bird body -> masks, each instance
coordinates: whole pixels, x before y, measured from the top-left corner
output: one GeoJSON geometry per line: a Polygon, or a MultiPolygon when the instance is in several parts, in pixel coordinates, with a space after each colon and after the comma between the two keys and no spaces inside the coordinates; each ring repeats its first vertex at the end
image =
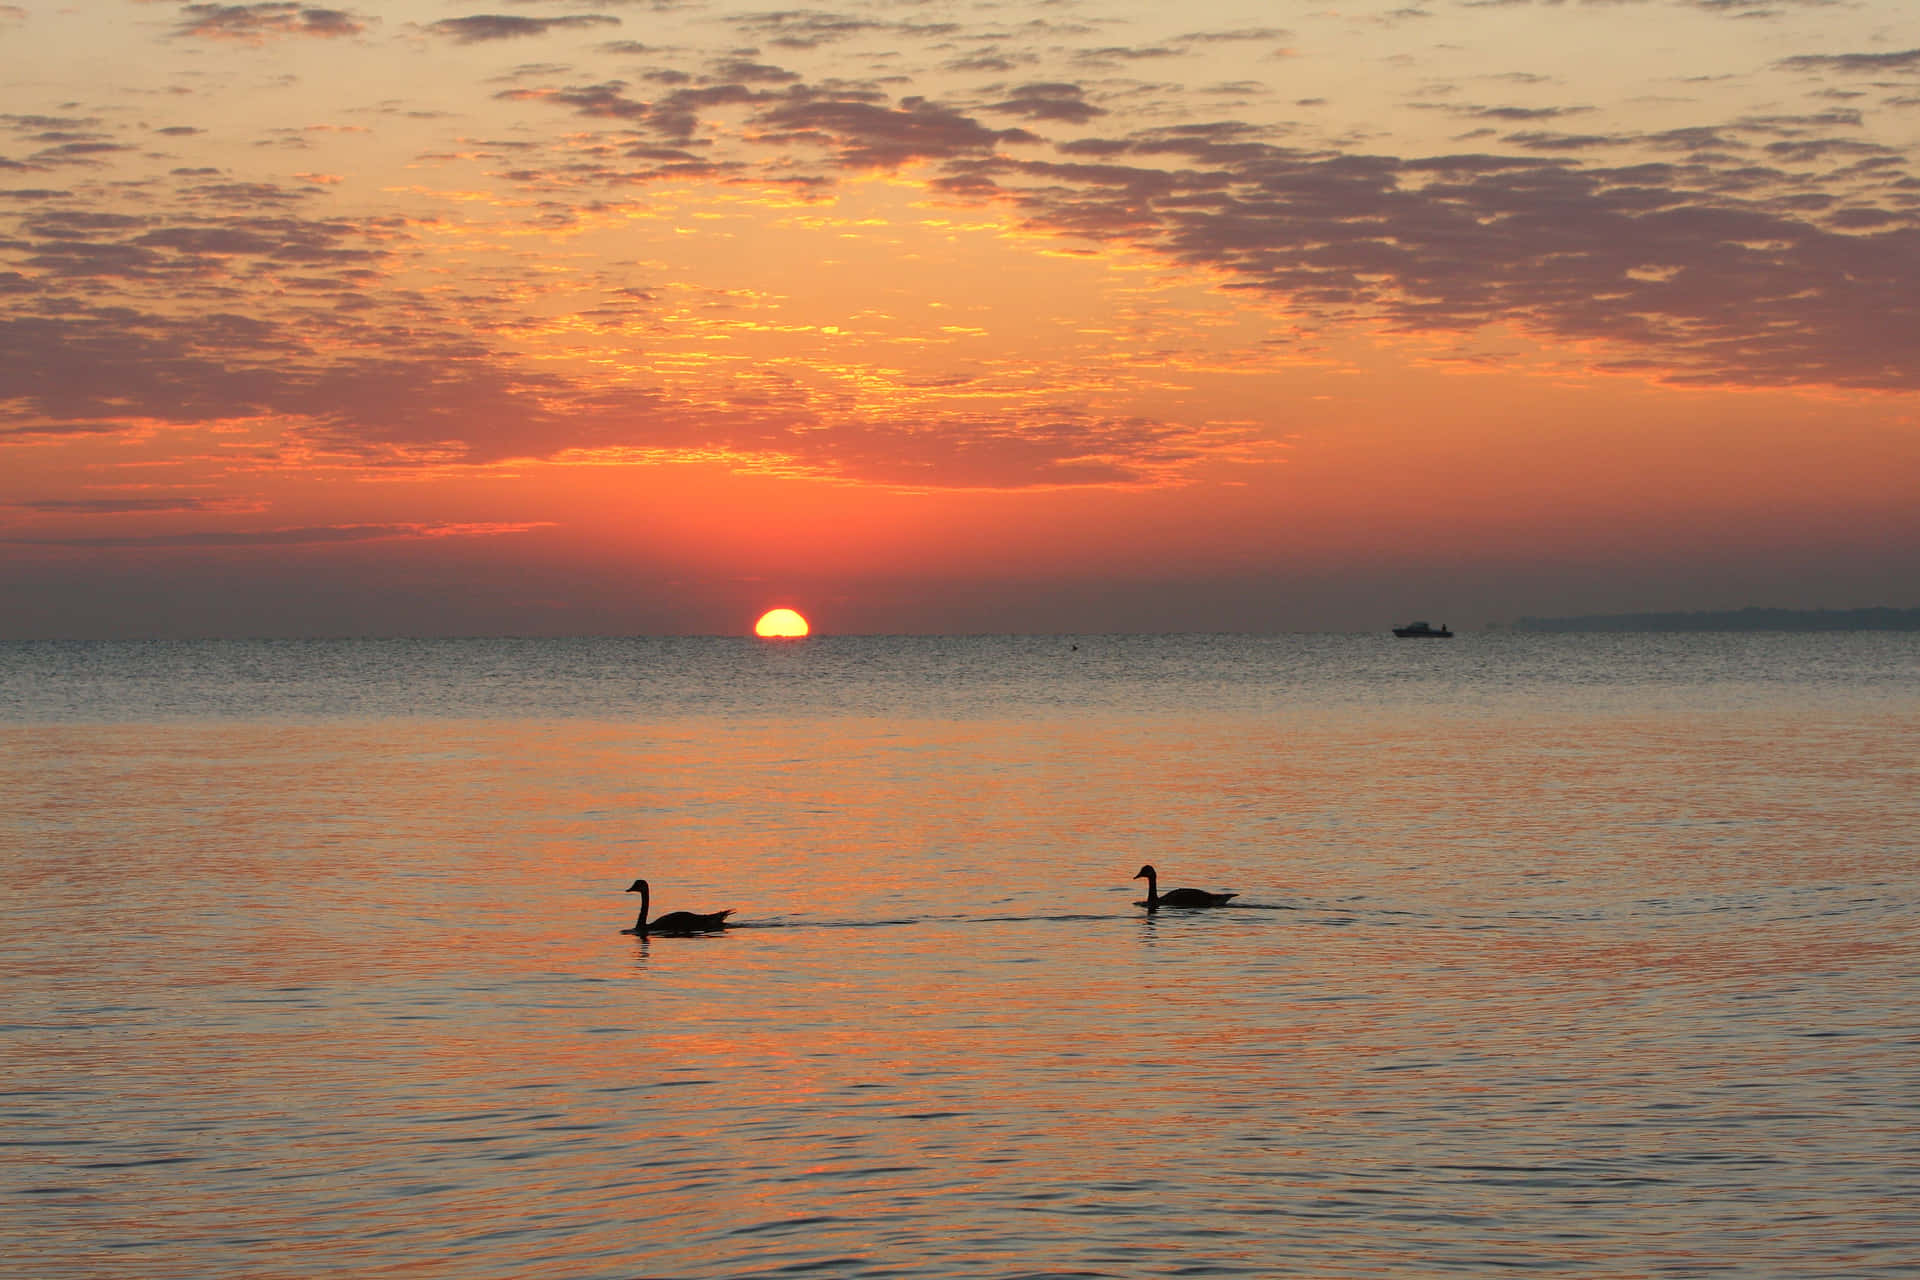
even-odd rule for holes
{"type": "Polygon", "coordinates": [[[709,913],[697,913],[685,911],[670,912],[651,921],[647,920],[650,898],[650,888],[646,879],[636,879],[627,891],[641,893],[640,910],[634,926],[620,932],[642,937],[655,933],[672,934],[687,934],[719,931],[726,928],[725,919],[733,913],[732,909],[709,913]]]}
{"type": "Polygon", "coordinates": [[[1151,864],[1142,866],[1133,878],[1145,878],[1148,883],[1148,895],[1145,900],[1137,903],[1151,911],[1159,907],[1200,908],[1226,906],[1238,893],[1217,893],[1191,888],[1178,888],[1161,895],[1157,890],[1157,872],[1151,864]]]}

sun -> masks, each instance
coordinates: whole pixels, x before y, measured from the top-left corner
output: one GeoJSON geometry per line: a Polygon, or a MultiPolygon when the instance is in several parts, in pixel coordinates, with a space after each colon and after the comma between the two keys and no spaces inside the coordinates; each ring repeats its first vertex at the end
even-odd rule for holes
{"type": "Polygon", "coordinates": [[[763,638],[795,638],[808,636],[810,629],[807,620],[795,610],[788,608],[776,608],[765,613],[758,619],[754,629],[756,636],[763,638]]]}

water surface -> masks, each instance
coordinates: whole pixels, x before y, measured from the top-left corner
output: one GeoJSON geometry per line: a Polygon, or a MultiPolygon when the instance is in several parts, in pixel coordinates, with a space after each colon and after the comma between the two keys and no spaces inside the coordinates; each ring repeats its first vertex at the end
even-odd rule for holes
{"type": "Polygon", "coordinates": [[[1429,644],[1360,637],[731,641],[250,642],[0,646],[0,824],[16,921],[6,944],[0,1255],[17,1275],[559,1277],[1189,1275],[1909,1276],[1920,1263],[1920,958],[1916,944],[1920,643],[1901,635],[1474,637],[1429,644]],[[629,938],[635,874],[653,881],[658,909],[736,907],[742,927],[712,938],[629,938]],[[1144,914],[1132,873],[1145,860],[1175,884],[1239,891],[1232,909],[1144,914]]]}

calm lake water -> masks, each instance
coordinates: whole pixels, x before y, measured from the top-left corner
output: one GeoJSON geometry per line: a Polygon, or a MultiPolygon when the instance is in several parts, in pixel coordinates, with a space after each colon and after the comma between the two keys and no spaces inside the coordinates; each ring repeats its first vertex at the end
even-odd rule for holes
{"type": "Polygon", "coordinates": [[[23,1277],[634,1277],[1425,1276],[1913,1276],[1920,1248],[1920,635],[1063,638],[66,644],[0,645],[0,843],[10,895],[0,1087],[0,1272],[23,1277]],[[739,927],[715,937],[630,937],[637,874],[653,881],[656,910],[736,908],[739,927]],[[1226,910],[1143,912],[1133,872],[1149,860],[1175,885],[1238,891],[1226,910]]]}

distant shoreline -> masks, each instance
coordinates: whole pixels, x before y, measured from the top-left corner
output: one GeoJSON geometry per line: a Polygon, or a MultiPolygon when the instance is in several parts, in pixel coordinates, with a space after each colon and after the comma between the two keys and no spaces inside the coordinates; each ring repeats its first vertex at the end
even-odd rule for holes
{"type": "Polygon", "coordinates": [[[1743,631],[1920,631],[1920,608],[1875,607],[1839,610],[1801,610],[1751,607],[1733,611],[1641,613],[1544,618],[1522,617],[1505,629],[1523,632],[1720,632],[1743,631]]]}

